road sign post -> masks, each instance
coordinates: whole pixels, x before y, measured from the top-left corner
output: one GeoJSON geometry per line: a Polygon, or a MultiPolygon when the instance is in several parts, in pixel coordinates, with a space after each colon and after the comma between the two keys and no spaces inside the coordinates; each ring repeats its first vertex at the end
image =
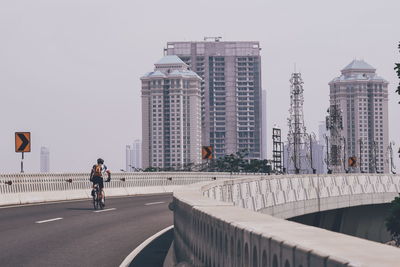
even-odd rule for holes
{"type": "Polygon", "coordinates": [[[15,152],[20,153],[22,153],[21,164],[21,173],[24,173],[23,165],[24,155],[25,152],[31,152],[31,133],[29,132],[15,132],[15,152]]]}

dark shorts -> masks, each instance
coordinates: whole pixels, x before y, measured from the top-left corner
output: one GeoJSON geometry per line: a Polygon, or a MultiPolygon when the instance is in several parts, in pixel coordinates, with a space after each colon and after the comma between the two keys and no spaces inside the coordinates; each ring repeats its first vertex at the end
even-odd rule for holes
{"type": "Polygon", "coordinates": [[[101,191],[104,187],[103,178],[98,176],[94,176],[92,181],[93,183],[93,185],[98,184],[101,191]]]}

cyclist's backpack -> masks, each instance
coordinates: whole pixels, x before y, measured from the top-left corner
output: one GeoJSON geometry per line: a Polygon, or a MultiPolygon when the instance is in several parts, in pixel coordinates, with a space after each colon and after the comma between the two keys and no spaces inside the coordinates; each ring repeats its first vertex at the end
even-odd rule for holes
{"type": "Polygon", "coordinates": [[[94,171],[93,176],[96,176],[101,177],[102,175],[102,166],[99,164],[98,164],[94,166],[94,171]]]}

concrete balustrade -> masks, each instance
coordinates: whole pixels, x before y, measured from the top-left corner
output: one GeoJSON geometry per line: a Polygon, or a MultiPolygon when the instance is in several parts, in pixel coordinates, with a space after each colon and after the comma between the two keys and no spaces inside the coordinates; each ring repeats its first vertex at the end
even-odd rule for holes
{"type": "Polygon", "coordinates": [[[325,209],[368,204],[390,202],[398,193],[400,176],[386,175],[339,175],[311,176],[255,176],[232,180],[200,183],[188,186],[174,192],[174,242],[172,247],[178,262],[185,262],[193,266],[217,266],[285,267],[342,266],[398,266],[400,259],[400,250],[390,246],[281,219],[325,209]]]}
{"type": "MultiPolygon", "coordinates": [[[[91,184],[88,173],[51,173],[49,174],[0,174],[0,205],[10,205],[55,201],[68,200],[90,198],[91,184]]],[[[237,176],[226,173],[205,173],[183,172],[146,173],[142,172],[138,173],[113,173],[111,183],[105,183],[105,191],[107,196],[124,196],[142,194],[150,194],[171,192],[183,186],[204,181],[211,181],[223,179],[229,179],[237,176]]]]}
{"type": "Polygon", "coordinates": [[[343,174],[339,175],[279,176],[255,177],[248,177],[231,181],[218,182],[208,185],[203,192],[205,196],[221,201],[231,202],[237,206],[272,215],[281,218],[289,218],[314,212],[361,205],[388,203],[400,192],[400,176],[392,175],[360,175],[343,174]]]}

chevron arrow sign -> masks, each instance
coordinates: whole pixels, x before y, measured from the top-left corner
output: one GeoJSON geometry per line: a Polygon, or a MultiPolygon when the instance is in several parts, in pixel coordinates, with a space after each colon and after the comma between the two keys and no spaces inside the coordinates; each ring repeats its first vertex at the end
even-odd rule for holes
{"type": "Polygon", "coordinates": [[[30,132],[15,132],[15,151],[18,152],[31,152],[31,139],[30,132]]]}

